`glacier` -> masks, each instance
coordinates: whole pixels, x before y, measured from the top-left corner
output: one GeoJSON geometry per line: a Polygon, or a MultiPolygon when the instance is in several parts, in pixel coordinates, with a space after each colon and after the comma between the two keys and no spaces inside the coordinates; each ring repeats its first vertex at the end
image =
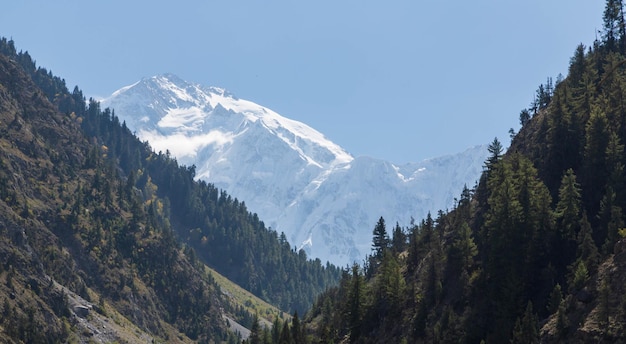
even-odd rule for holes
{"type": "Polygon", "coordinates": [[[465,185],[472,187],[478,180],[488,153],[486,145],[477,145],[459,153],[401,165],[365,156],[354,157],[340,146],[325,138],[323,134],[305,124],[282,116],[272,110],[247,100],[240,99],[221,88],[205,86],[186,81],[172,74],[164,74],[143,79],[131,85],[123,87],[101,102],[101,106],[113,108],[115,113],[141,139],[148,142],[155,151],[169,151],[182,165],[196,165],[196,178],[212,183],[245,203],[249,210],[258,214],[265,224],[278,232],[283,232],[295,247],[305,250],[307,256],[342,266],[364,259],[371,250],[372,231],[379,217],[383,216],[389,226],[399,224],[406,227],[412,219],[423,219],[428,213],[450,208],[465,185]]]}

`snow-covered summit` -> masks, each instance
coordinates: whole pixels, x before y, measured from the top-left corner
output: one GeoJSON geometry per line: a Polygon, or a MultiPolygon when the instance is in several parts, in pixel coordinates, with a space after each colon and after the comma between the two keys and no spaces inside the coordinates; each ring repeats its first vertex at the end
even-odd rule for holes
{"type": "Polygon", "coordinates": [[[406,226],[411,218],[420,219],[427,213],[450,207],[465,185],[472,186],[478,178],[487,154],[486,146],[473,147],[462,153],[399,166],[382,160],[366,157],[354,157],[319,132],[303,123],[286,118],[265,107],[236,97],[223,89],[186,82],[170,73],[145,79],[117,91],[101,102],[104,107],[110,107],[143,140],[147,140],[156,151],[169,151],[184,165],[196,164],[196,177],[209,181],[241,200],[267,224],[279,232],[284,232],[293,244],[306,250],[308,255],[343,265],[362,259],[370,252],[372,227],[382,215],[390,225],[396,222],[406,226]]]}
{"type": "Polygon", "coordinates": [[[165,74],[143,79],[138,82],[120,89],[102,101],[102,105],[114,107],[118,116],[126,121],[129,128],[136,130],[139,136],[148,140],[155,149],[168,148],[176,157],[196,156],[199,151],[208,146],[222,146],[247,130],[255,123],[282,141],[301,156],[308,163],[323,167],[349,162],[353,159],[351,155],[337,145],[327,139],[319,132],[303,123],[286,118],[269,109],[252,102],[240,99],[219,87],[206,87],[198,84],[187,82],[172,74],[165,74]],[[171,137],[180,139],[181,143],[170,148],[165,143],[170,141],[171,137]]]}

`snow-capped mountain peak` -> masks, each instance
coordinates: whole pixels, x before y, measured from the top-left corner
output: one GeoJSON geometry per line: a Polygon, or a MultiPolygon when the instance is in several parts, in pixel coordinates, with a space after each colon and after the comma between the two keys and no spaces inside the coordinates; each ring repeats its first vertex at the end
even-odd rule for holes
{"type": "Polygon", "coordinates": [[[169,149],[176,156],[196,156],[199,150],[211,145],[223,146],[249,128],[250,124],[256,123],[281,140],[308,162],[321,168],[349,162],[353,159],[351,155],[337,145],[327,139],[319,132],[303,123],[286,118],[269,109],[247,100],[240,99],[223,89],[216,87],[207,87],[187,82],[172,74],[164,74],[145,79],[116,91],[108,98],[101,101],[104,106],[114,106],[117,114],[127,121],[127,125],[138,132],[139,136],[148,140],[155,149],[169,149]],[[171,145],[172,137],[180,143],[171,145]]]}
{"type": "Polygon", "coordinates": [[[459,154],[403,165],[395,165],[382,160],[366,157],[355,158],[338,145],[325,138],[323,134],[301,122],[286,118],[268,108],[234,96],[224,89],[187,82],[170,73],[145,79],[120,89],[102,101],[102,106],[109,107],[143,140],[147,140],[156,151],[168,151],[184,165],[196,164],[196,176],[212,183],[241,200],[267,224],[279,232],[285,232],[292,244],[305,250],[309,255],[341,265],[362,259],[370,252],[372,228],[381,215],[390,225],[396,222],[407,224],[411,217],[421,219],[428,212],[450,207],[455,196],[459,195],[464,184],[471,185],[477,180],[488,151],[485,146],[477,146],[459,154]]]}

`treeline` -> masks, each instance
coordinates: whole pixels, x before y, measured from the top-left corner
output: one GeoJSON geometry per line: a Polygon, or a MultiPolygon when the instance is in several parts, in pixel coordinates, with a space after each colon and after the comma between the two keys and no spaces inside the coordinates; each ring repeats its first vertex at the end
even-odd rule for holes
{"type": "Polygon", "coordinates": [[[163,200],[165,212],[178,238],[194,250],[198,258],[234,282],[269,302],[288,312],[298,311],[303,312],[310,307],[316,295],[337,282],[340,270],[328,263],[325,267],[319,260],[308,260],[303,251],[297,252],[291,248],[284,235],[266,228],[257,215],[249,212],[245,204],[203,181],[194,181],[195,166],[187,167],[179,166],[176,160],[167,152],[154,153],[147,143],[141,143],[119,119],[108,109],[100,110],[98,103],[92,100],[82,115],[78,114],[85,132],[106,146],[108,157],[115,160],[126,174],[128,183],[145,192],[144,196],[157,196],[163,200]]]}
{"type": "Polygon", "coordinates": [[[224,301],[217,285],[190,258],[190,254],[177,242],[158,198],[147,198],[122,178],[115,162],[108,157],[106,147],[90,144],[80,129],[80,118],[73,114],[62,114],[49,102],[45,93],[37,87],[12,56],[0,55],[0,184],[3,197],[0,201],[0,269],[1,273],[0,294],[3,310],[0,314],[0,336],[10,342],[52,343],[77,340],[77,336],[92,336],[97,335],[74,316],[77,305],[105,316],[119,312],[145,332],[164,340],[171,340],[180,333],[198,342],[225,341],[236,342],[236,336],[228,331],[220,313],[230,305],[224,301]],[[75,293],[86,301],[79,301],[69,293],[75,293]]]}
{"type": "Polygon", "coordinates": [[[13,42],[4,38],[0,42],[0,52],[10,53],[21,66],[29,72],[35,83],[43,89],[46,97],[62,111],[78,122],[82,130],[93,145],[86,157],[88,166],[94,167],[94,159],[103,153],[106,158],[104,164],[119,169],[119,177],[126,179],[127,189],[133,187],[143,191],[145,200],[155,196],[162,200],[164,216],[170,224],[177,238],[190,247],[198,258],[231,280],[260,297],[286,311],[304,313],[311,305],[316,296],[330,286],[336,284],[341,270],[319,260],[308,260],[303,251],[297,252],[291,248],[284,235],[266,228],[257,215],[249,212],[244,203],[232,197],[203,181],[194,181],[196,166],[179,166],[176,160],[167,152],[154,152],[147,142],[141,142],[110,109],[101,109],[98,102],[91,99],[85,107],[85,98],[78,86],[70,93],[65,86],[65,82],[42,68],[37,68],[27,52],[16,52],[13,42]]]}
{"type": "Polygon", "coordinates": [[[2,38],[0,44],[0,225],[0,303],[0,333],[16,341],[35,342],[63,342],[76,336],[91,336],[69,313],[72,306],[62,285],[94,305],[94,310],[108,317],[111,310],[122,314],[144,331],[168,341],[180,333],[197,342],[237,342],[236,336],[227,330],[222,314],[230,314],[240,321],[252,317],[223,296],[202,263],[206,263],[241,285],[286,310],[306,310],[316,295],[337,281],[341,270],[293,251],[283,236],[267,229],[257,216],[248,212],[244,204],[204,182],[194,182],[195,167],[182,167],[167,153],[154,153],[148,144],[140,142],[109,109],[101,110],[97,101],[86,102],[77,86],[70,94],[62,80],[36,65],[26,52],[16,52],[13,41],[2,38]]]}
{"type": "Polygon", "coordinates": [[[519,116],[523,126],[505,155],[497,138],[489,147],[491,154],[477,187],[464,190],[453,209],[388,235],[383,219],[374,228],[373,253],[362,266],[356,265],[346,271],[339,285],[324,294],[305,318],[309,334],[324,343],[346,340],[359,343],[404,342],[535,343],[540,342],[589,341],[625,341],[626,319],[625,275],[620,268],[623,264],[624,210],[626,204],[625,143],[626,137],[626,40],[622,1],[608,0],[605,7],[602,39],[590,47],[578,46],[570,62],[568,76],[553,85],[551,79],[537,91],[539,97],[519,116]]]}

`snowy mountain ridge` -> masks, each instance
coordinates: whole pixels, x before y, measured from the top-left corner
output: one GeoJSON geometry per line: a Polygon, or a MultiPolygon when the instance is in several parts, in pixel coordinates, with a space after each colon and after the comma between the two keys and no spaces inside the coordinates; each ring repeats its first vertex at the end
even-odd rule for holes
{"type": "Polygon", "coordinates": [[[370,252],[372,228],[382,215],[390,226],[397,222],[406,225],[411,218],[421,219],[427,212],[449,208],[464,185],[472,186],[478,178],[487,155],[486,146],[476,146],[462,153],[398,166],[385,161],[368,157],[354,157],[316,130],[303,123],[286,118],[267,108],[252,102],[240,99],[220,88],[189,83],[169,73],[145,79],[120,89],[101,102],[103,107],[110,107],[143,140],[147,140],[156,151],[169,151],[183,165],[196,165],[196,176],[214,184],[241,200],[269,226],[279,232],[285,232],[291,243],[306,250],[308,255],[342,265],[363,259],[370,252]]]}
{"type": "Polygon", "coordinates": [[[221,146],[229,142],[234,138],[228,133],[233,123],[208,121],[212,124],[222,124],[218,127],[208,128],[206,118],[208,113],[225,111],[243,115],[242,122],[259,122],[266,128],[273,133],[301,155],[309,163],[325,166],[331,163],[342,163],[350,161],[354,158],[339,146],[328,140],[319,132],[301,123],[284,117],[269,109],[249,101],[236,98],[223,89],[215,87],[206,87],[196,84],[188,83],[171,74],[165,74],[140,81],[115,92],[108,98],[102,101],[103,105],[114,104],[123,100],[131,109],[124,107],[116,109],[135,113],[129,117],[124,114],[120,117],[126,121],[129,128],[137,130],[140,137],[147,138],[155,149],[160,148],[162,140],[170,141],[173,136],[184,141],[184,145],[174,145],[170,151],[176,156],[195,156],[198,150],[208,145],[217,144],[221,146]],[[336,161],[318,161],[298,143],[301,140],[309,141],[313,144],[324,148],[334,155],[336,161]],[[148,102],[148,107],[136,106],[148,102]]]}

